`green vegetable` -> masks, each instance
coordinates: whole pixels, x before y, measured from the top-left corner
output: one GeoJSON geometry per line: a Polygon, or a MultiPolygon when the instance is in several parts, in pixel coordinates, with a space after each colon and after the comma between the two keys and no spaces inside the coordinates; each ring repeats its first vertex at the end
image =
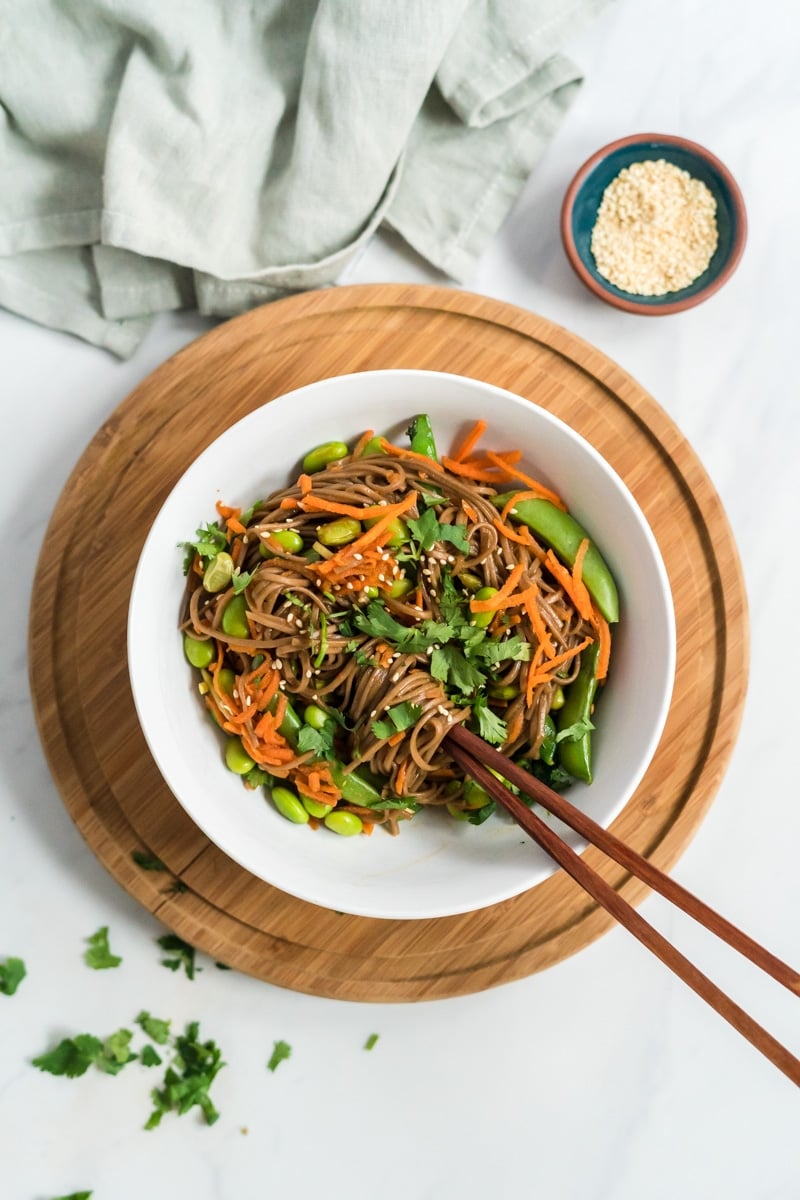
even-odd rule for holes
{"type": "Polygon", "coordinates": [[[302,465],[305,473],[312,474],[320,471],[329,464],[344,458],[348,456],[350,452],[348,447],[344,442],[332,441],[320,445],[314,448],[305,455],[302,465]]]}
{"type": "Polygon", "coordinates": [[[332,810],[333,805],[320,803],[306,796],[301,796],[301,802],[307,813],[314,818],[321,819],[328,815],[332,810]]]}
{"type": "Polygon", "coordinates": [[[103,926],[87,939],[89,947],[84,954],[84,958],[87,965],[96,970],[114,968],[121,964],[122,958],[111,953],[109,943],[108,926],[103,926]]]}
{"type": "Polygon", "coordinates": [[[143,1048],[140,1054],[140,1061],[143,1066],[148,1067],[161,1065],[163,1060],[152,1045],[146,1044],[143,1048]]]}
{"type": "Polygon", "coordinates": [[[372,1033],[367,1039],[364,1045],[364,1050],[369,1051],[373,1049],[379,1039],[379,1035],[376,1033],[372,1033]]]}
{"type": "Polygon", "coordinates": [[[324,729],[330,720],[328,713],[316,704],[308,704],[304,711],[304,720],[306,724],[318,731],[324,729]]]}
{"type": "Polygon", "coordinates": [[[402,577],[395,580],[391,585],[389,592],[390,599],[399,599],[406,595],[413,589],[414,585],[412,581],[406,577],[402,577]]]}
{"type": "Polygon", "coordinates": [[[475,825],[479,825],[483,823],[496,811],[496,802],[491,798],[489,803],[478,809],[469,812],[467,818],[470,824],[475,825]]]}
{"type": "Polygon", "coordinates": [[[26,968],[23,960],[16,957],[9,957],[0,963],[0,994],[11,996],[17,991],[19,985],[26,975],[26,968]]]}
{"type": "Polygon", "coordinates": [[[556,747],[559,737],[556,733],[556,727],[552,718],[549,714],[545,717],[544,728],[544,735],[540,744],[539,753],[539,757],[542,762],[549,766],[553,766],[556,747]]]}
{"type": "Polygon", "coordinates": [[[267,1069],[273,1072],[276,1070],[279,1064],[287,1059],[291,1056],[291,1046],[286,1042],[282,1040],[274,1041],[274,1046],[272,1054],[267,1064],[267,1069]]]}
{"type": "Polygon", "coordinates": [[[507,723],[491,710],[484,696],[479,696],[473,705],[472,712],[478,727],[477,732],[483,739],[493,745],[502,745],[507,739],[507,723]]]}
{"type": "Polygon", "coordinates": [[[225,695],[232,696],[235,682],[235,673],[231,668],[222,667],[217,672],[215,677],[218,689],[225,695]]]}
{"type": "Polygon", "coordinates": [[[254,576],[254,572],[242,572],[237,568],[234,572],[231,581],[234,593],[237,594],[242,593],[252,580],[254,576]]]}
{"type": "Polygon", "coordinates": [[[168,1020],[162,1020],[151,1016],[149,1012],[142,1010],[136,1018],[136,1022],[149,1037],[159,1045],[165,1045],[168,1041],[170,1034],[170,1028],[171,1022],[168,1020]]]}
{"type": "Polygon", "coordinates": [[[559,685],[555,690],[552,697],[550,705],[550,711],[556,711],[562,708],[565,702],[565,697],[563,689],[559,685]]]}
{"type": "Polygon", "coordinates": [[[204,573],[203,580],[203,586],[206,591],[213,593],[224,590],[229,584],[233,576],[234,568],[232,557],[225,551],[217,553],[210,561],[204,573]]]}
{"type": "Polygon", "coordinates": [[[97,1066],[106,1073],[112,1075],[118,1074],[128,1062],[135,1060],[138,1056],[130,1051],[130,1043],[133,1036],[131,1030],[121,1029],[105,1040],[102,1052],[96,1060],[97,1066]]]}
{"type": "Polygon", "coordinates": [[[82,1034],[72,1038],[65,1038],[52,1050],[32,1060],[33,1065],[43,1071],[54,1075],[74,1078],[83,1075],[102,1053],[104,1044],[97,1038],[91,1035],[82,1034]]]}
{"type": "Polygon", "coordinates": [[[558,731],[566,736],[562,740],[556,739],[558,743],[557,752],[560,766],[573,777],[591,783],[592,779],[591,712],[598,684],[596,676],[596,669],[600,643],[593,642],[582,652],[579,673],[565,691],[565,704],[559,712],[558,731]]]}
{"type": "Polygon", "coordinates": [[[187,1026],[185,1034],[177,1037],[175,1042],[176,1056],[172,1065],[167,1069],[161,1088],[154,1089],[151,1094],[155,1107],[145,1126],[148,1131],[159,1125],[164,1114],[173,1111],[182,1116],[195,1105],[199,1106],[208,1124],[212,1124],[220,1117],[209,1095],[209,1090],[217,1074],[226,1064],[222,1061],[221,1052],[213,1040],[199,1042],[199,1023],[193,1022],[187,1026]]]}
{"type": "Polygon", "coordinates": [[[386,739],[398,732],[403,732],[414,725],[420,717],[422,711],[421,707],[409,702],[404,702],[388,709],[386,713],[387,721],[380,720],[372,722],[371,729],[374,736],[379,739],[386,739]]]}
{"type": "Polygon", "coordinates": [[[379,435],[369,440],[361,453],[360,457],[384,453],[382,445],[383,437],[379,435]]]}
{"type": "Polygon", "coordinates": [[[342,836],[352,836],[361,833],[363,829],[363,822],[357,814],[346,811],[333,810],[324,819],[325,826],[332,831],[342,836]]]}
{"type": "MultiPolygon", "coordinates": [[[[475,613],[472,618],[474,623],[477,628],[485,629],[490,625],[496,614],[492,611],[475,613]]],[[[479,589],[475,594],[475,600],[486,600],[497,594],[498,589],[488,586],[479,589]]]]}
{"type": "Polygon", "coordinates": [[[491,803],[492,799],[485,789],[471,779],[467,779],[464,784],[463,791],[463,802],[466,808],[472,810],[480,809],[491,803]]]}
{"type": "Polygon", "coordinates": [[[319,609],[319,646],[317,654],[313,660],[313,664],[315,668],[321,667],[327,653],[328,644],[327,633],[328,623],[326,613],[319,609]]]}
{"type": "Polygon", "coordinates": [[[491,698],[507,701],[514,699],[519,695],[519,689],[517,685],[513,684],[507,685],[491,684],[489,687],[489,694],[491,698]]]}
{"type": "Polygon", "coordinates": [[[164,951],[176,957],[161,959],[161,965],[175,972],[183,966],[187,977],[193,981],[196,971],[203,969],[195,965],[195,949],[176,935],[166,934],[156,940],[164,951]]]}
{"type": "MultiPolygon", "coordinates": [[[[409,526],[400,518],[398,517],[391,520],[386,528],[386,532],[381,540],[382,544],[395,547],[402,545],[409,540],[409,526]]],[[[367,528],[370,528],[383,518],[378,517],[370,518],[365,521],[367,528]]]]}
{"type": "Polygon", "coordinates": [[[222,615],[222,629],[230,637],[240,639],[250,639],[250,631],[246,616],[247,608],[247,603],[244,595],[240,594],[232,597],[226,605],[222,615]]]}
{"type": "Polygon", "coordinates": [[[187,574],[195,559],[195,555],[199,556],[204,565],[227,547],[227,536],[216,524],[209,524],[200,528],[196,532],[194,541],[183,543],[184,555],[183,571],[187,574]]]}
{"type": "Polygon", "coordinates": [[[422,454],[438,462],[439,460],[431,423],[429,416],[425,414],[419,414],[413,418],[406,432],[411,442],[411,450],[415,453],[422,454]]]}
{"type": "Polygon", "coordinates": [[[54,1200],[90,1200],[93,1194],[93,1191],[83,1191],[71,1193],[67,1196],[65,1196],[54,1198],[54,1200]]]}
{"type": "Polygon", "coordinates": [[[362,531],[362,526],[360,522],[353,518],[344,517],[319,527],[317,534],[318,540],[326,547],[332,547],[346,545],[358,538],[362,531]]]}
{"type": "Polygon", "coordinates": [[[356,768],[346,774],[341,763],[333,762],[330,766],[331,776],[342,794],[343,799],[349,803],[358,805],[362,807],[377,807],[382,798],[381,793],[377,784],[364,769],[356,768]]]}
{"type": "Polygon", "coordinates": [[[229,770],[238,775],[246,775],[255,768],[255,762],[247,753],[244,748],[240,737],[232,736],[227,739],[225,749],[225,761],[229,770]]]}
{"type": "Polygon", "coordinates": [[[457,577],[459,581],[469,592],[475,592],[482,587],[482,579],[477,575],[469,571],[460,571],[457,577]]]}
{"type": "MultiPolygon", "coordinates": [[[[299,555],[303,549],[303,537],[293,529],[281,529],[283,530],[271,531],[268,535],[270,540],[275,542],[289,555],[299,555]]],[[[259,552],[262,558],[271,558],[275,556],[275,552],[262,540],[259,546],[259,552]]]]}
{"type": "Polygon", "coordinates": [[[278,786],[271,789],[271,799],[276,809],[288,820],[296,824],[304,824],[308,822],[309,815],[296,793],[285,787],[278,786]]]}
{"type": "Polygon", "coordinates": [[[458,804],[454,803],[448,803],[446,806],[447,811],[453,819],[465,822],[469,820],[469,812],[458,804]]]}
{"type": "MultiPolygon", "coordinates": [[[[510,513],[511,519],[526,525],[551,546],[561,559],[572,566],[582,541],[590,537],[582,526],[569,514],[561,510],[545,499],[528,499],[520,501],[510,513]]],[[[582,564],[582,579],[602,614],[611,623],[619,620],[619,604],[617,588],[611,573],[595,544],[589,538],[589,545],[582,564]]],[[[502,510],[515,493],[511,492],[493,497],[492,502],[497,508],[502,510]]]]}
{"type": "Polygon", "coordinates": [[[439,542],[446,542],[451,544],[461,553],[468,554],[470,549],[469,539],[464,526],[446,523],[439,523],[434,508],[426,508],[418,519],[409,518],[407,524],[410,532],[423,551],[428,552],[439,542]]]}
{"type": "Polygon", "coordinates": [[[329,761],[335,758],[334,737],[334,726],[330,722],[320,730],[306,725],[300,730],[297,741],[297,749],[299,753],[313,752],[316,760],[324,760],[329,761]]]}
{"type": "Polygon", "coordinates": [[[163,872],[168,869],[160,859],[145,852],[139,851],[133,851],[131,855],[132,860],[143,870],[150,871],[163,872]]]}
{"type": "Polygon", "coordinates": [[[192,666],[201,669],[207,668],[213,661],[215,656],[214,643],[209,639],[202,640],[185,633],[183,640],[183,645],[185,657],[192,666]]]}

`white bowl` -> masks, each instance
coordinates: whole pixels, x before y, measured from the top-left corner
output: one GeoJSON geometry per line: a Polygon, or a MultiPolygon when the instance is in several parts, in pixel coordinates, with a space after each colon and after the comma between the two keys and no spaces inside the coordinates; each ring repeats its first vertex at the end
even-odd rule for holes
{"type": "Polygon", "coordinates": [[[594,783],[571,787],[568,797],[606,826],[629,800],[655,752],[669,708],[675,664],[675,630],[669,583],[656,541],[630,492],[597,451],[561,421],[528,401],[490,384],[461,376],[413,370],[387,370],[325,379],[278,398],[231,426],[192,463],[168,497],[149,532],[135,576],[129,612],[128,653],[133,696],[145,738],[164,779],[189,816],[219,848],[248,871],[284,891],[326,908],[372,917],[403,919],[439,917],[479,909],[522,893],[554,873],[553,863],[503,814],[476,827],[439,812],[422,812],[392,837],[379,829],[370,837],[344,838],[288,823],[259,791],[250,792],[224,765],[219,734],[212,728],[197,695],[196,677],[184,659],[177,625],[183,590],[181,543],[202,523],[215,519],[215,501],[244,506],[290,482],[305,451],[323,441],[355,438],[368,426],[400,440],[411,415],[429,412],[439,447],[446,448],[479,416],[488,420],[487,447],[523,449],[522,466],[556,489],[596,541],[615,576],[621,597],[621,621],[615,628],[610,674],[596,716],[594,783]]]}

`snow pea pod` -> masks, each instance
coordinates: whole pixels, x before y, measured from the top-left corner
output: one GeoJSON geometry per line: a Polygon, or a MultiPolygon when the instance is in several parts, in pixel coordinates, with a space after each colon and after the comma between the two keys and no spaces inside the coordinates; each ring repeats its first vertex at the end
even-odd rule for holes
{"type": "MultiPolygon", "coordinates": [[[[580,721],[589,721],[598,684],[596,670],[600,643],[594,642],[582,652],[579,673],[573,681],[565,690],[565,702],[558,714],[559,731],[565,731],[580,721]]],[[[574,741],[566,737],[559,741],[556,748],[560,765],[568,774],[587,783],[592,783],[592,754],[591,731],[587,731],[574,741]]]]}
{"type": "Polygon", "coordinates": [[[341,792],[343,797],[347,802],[361,806],[368,807],[382,799],[380,791],[364,769],[357,768],[345,774],[342,764],[338,762],[332,762],[328,764],[334,782],[341,792]]]}
{"type": "MultiPolygon", "coordinates": [[[[526,525],[552,547],[565,562],[572,566],[582,541],[589,538],[589,545],[582,564],[582,579],[602,614],[611,623],[619,620],[619,602],[617,588],[610,570],[587,532],[569,513],[564,512],[545,499],[528,499],[520,501],[510,513],[512,519],[526,525]]],[[[510,492],[491,498],[494,506],[502,510],[515,493],[510,492]]]]}
{"type": "Polygon", "coordinates": [[[411,443],[411,450],[415,453],[421,454],[437,462],[439,461],[437,450],[429,415],[419,414],[413,418],[407,430],[407,434],[411,443]]]}

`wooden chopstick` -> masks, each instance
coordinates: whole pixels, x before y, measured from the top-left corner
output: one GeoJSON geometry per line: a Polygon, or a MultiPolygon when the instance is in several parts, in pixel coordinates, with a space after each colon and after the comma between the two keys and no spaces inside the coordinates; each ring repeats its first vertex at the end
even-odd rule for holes
{"type": "Polygon", "coordinates": [[[490,772],[489,767],[502,771],[503,776],[629,870],[678,906],[797,994],[800,989],[800,976],[683,888],[542,783],[526,773],[468,730],[454,725],[444,743],[453,760],[511,814],[518,824],[592,897],[799,1087],[800,1061],[679,952],[572,849],[559,835],[490,772]]]}

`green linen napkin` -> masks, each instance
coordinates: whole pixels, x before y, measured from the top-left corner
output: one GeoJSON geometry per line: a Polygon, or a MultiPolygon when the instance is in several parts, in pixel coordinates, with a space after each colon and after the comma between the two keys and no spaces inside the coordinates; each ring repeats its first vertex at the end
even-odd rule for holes
{"type": "Polygon", "coordinates": [[[44,324],[73,333],[125,357],[134,352],[155,313],[184,307],[227,317],[284,294],[334,283],[382,223],[392,226],[425,258],[458,281],[468,276],[573,99],[581,77],[558,47],[609,0],[258,0],[16,0],[3,0],[0,41],[0,305],[44,324]]]}

